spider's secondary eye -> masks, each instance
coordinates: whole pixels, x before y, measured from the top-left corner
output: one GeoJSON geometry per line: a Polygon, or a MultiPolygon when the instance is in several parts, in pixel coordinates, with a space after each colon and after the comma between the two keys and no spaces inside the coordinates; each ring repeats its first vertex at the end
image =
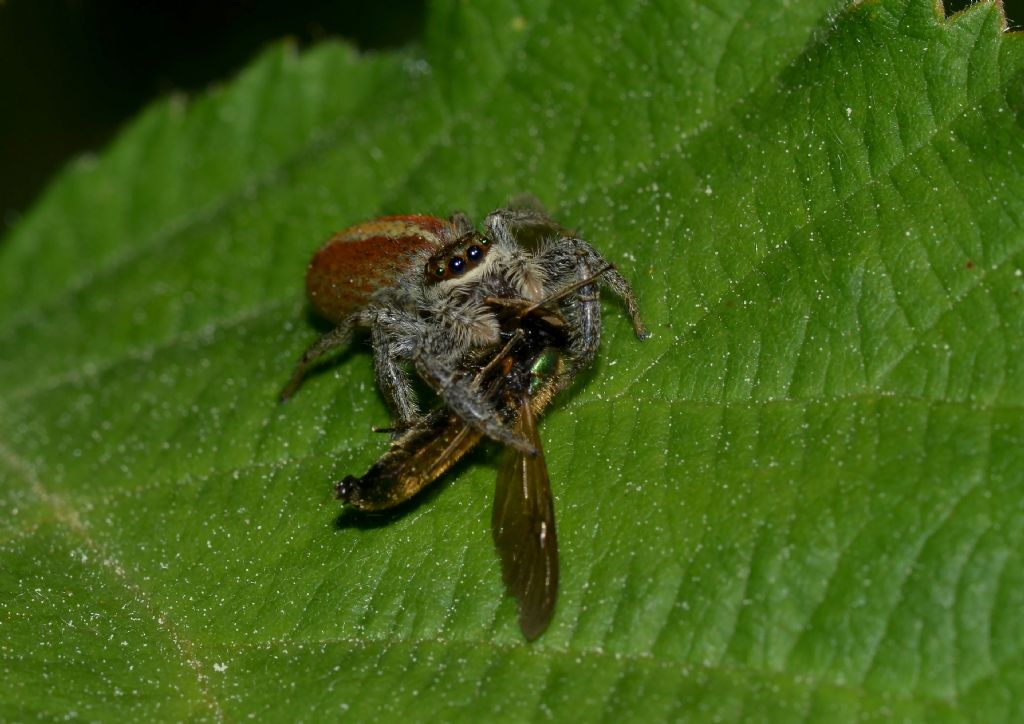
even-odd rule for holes
{"type": "Polygon", "coordinates": [[[478,241],[479,245],[485,247],[489,245],[490,241],[487,237],[481,236],[478,241]]]}
{"type": "Polygon", "coordinates": [[[466,262],[461,257],[455,256],[450,259],[448,266],[450,270],[453,274],[460,274],[464,269],[466,262]]]}
{"type": "Polygon", "coordinates": [[[444,276],[446,270],[444,265],[438,265],[432,268],[432,272],[436,277],[440,278],[444,276]]]}
{"type": "Polygon", "coordinates": [[[478,262],[483,256],[483,251],[481,247],[476,245],[474,245],[467,248],[466,255],[470,262],[478,262]]]}

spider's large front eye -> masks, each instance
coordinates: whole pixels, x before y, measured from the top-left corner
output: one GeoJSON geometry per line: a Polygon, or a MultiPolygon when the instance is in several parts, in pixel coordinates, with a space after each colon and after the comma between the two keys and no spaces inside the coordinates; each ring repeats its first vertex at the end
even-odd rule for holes
{"type": "Polygon", "coordinates": [[[455,256],[450,259],[448,266],[453,275],[459,275],[464,269],[466,264],[465,260],[458,256],[455,256]]]}
{"type": "Polygon", "coordinates": [[[480,261],[483,256],[483,249],[479,246],[473,245],[468,248],[466,252],[466,256],[468,260],[475,263],[480,261]]]}

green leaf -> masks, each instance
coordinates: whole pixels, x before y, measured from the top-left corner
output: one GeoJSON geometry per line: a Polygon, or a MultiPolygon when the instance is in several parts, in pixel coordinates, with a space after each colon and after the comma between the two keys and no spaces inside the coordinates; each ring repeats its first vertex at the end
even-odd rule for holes
{"type": "Polygon", "coordinates": [[[102,155],[75,163],[0,246],[0,719],[320,719],[347,712],[355,719],[909,719],[1010,721],[1024,719],[1024,160],[1024,45],[1004,32],[998,3],[982,2],[946,20],[930,0],[771,3],[573,2],[437,0],[422,48],[361,57],[339,44],[269,50],[236,80],[192,102],[171,97],[148,110],[102,155]],[[638,344],[614,299],[604,303],[607,332],[598,361],[542,422],[562,545],[562,590],[552,628],[532,646],[521,639],[487,530],[497,450],[482,449],[404,515],[384,523],[340,526],[331,482],[368,466],[387,444],[368,428],[388,421],[362,344],[280,407],[274,399],[299,352],[319,333],[302,304],[302,273],[310,253],[336,228],[385,213],[468,211],[476,217],[529,190],[610,257],[636,285],[654,339],[638,344]]]}

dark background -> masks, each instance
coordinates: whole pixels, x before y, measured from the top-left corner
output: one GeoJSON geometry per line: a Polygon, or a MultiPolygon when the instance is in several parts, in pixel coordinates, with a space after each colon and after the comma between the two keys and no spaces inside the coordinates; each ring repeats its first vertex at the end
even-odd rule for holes
{"type": "MultiPolygon", "coordinates": [[[[344,37],[364,50],[386,49],[415,41],[423,31],[427,0],[293,0],[284,3],[265,0],[176,0],[168,3],[149,0],[0,0],[0,92],[4,101],[0,117],[0,233],[13,224],[58,170],[71,158],[83,152],[102,148],[130,118],[153,99],[173,91],[198,92],[213,82],[230,78],[267,44],[288,36],[303,45],[328,37],[344,37]]],[[[1024,19],[1024,0],[1007,0],[1004,4],[1011,26],[1018,27],[1024,19]]],[[[969,0],[946,0],[947,14],[968,6],[969,0]]]]}
{"type": "Polygon", "coordinates": [[[0,0],[0,91],[3,102],[0,112],[0,234],[14,222],[65,163],[82,152],[101,149],[134,115],[153,99],[175,91],[198,93],[213,82],[229,79],[266,45],[289,36],[303,46],[328,37],[344,37],[364,50],[384,49],[413,42],[421,35],[426,15],[426,0],[291,0],[287,2],[253,0],[0,0]]]}

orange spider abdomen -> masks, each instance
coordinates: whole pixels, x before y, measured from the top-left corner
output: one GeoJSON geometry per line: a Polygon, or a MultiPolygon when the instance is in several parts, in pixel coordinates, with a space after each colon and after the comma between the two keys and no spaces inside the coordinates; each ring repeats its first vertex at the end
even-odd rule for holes
{"type": "Polygon", "coordinates": [[[354,225],[336,234],[315,253],[308,266],[306,278],[307,296],[317,312],[337,325],[365,307],[374,293],[383,288],[395,286],[404,275],[418,272],[423,260],[438,248],[451,241],[455,234],[455,226],[445,219],[423,215],[405,215],[384,217],[354,225]]]}

